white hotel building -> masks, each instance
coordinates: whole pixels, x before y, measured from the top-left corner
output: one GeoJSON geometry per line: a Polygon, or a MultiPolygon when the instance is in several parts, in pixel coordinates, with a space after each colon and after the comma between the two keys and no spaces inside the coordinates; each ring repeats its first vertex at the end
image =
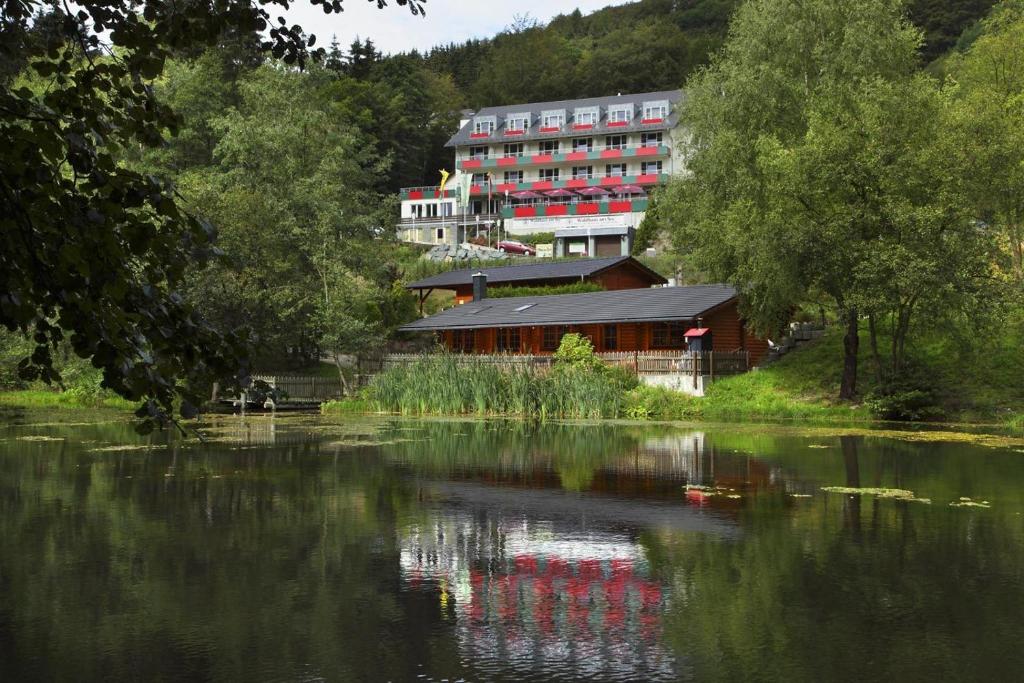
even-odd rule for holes
{"type": "Polygon", "coordinates": [[[484,229],[498,227],[511,238],[541,232],[555,233],[555,255],[605,256],[628,254],[634,232],[645,214],[650,189],[684,170],[683,134],[678,125],[681,90],[486,108],[463,119],[460,129],[446,144],[455,149],[455,170],[442,196],[437,186],[402,189],[399,239],[424,244],[460,244],[484,229]],[[458,188],[463,175],[471,177],[468,205],[457,205],[458,188]]]}

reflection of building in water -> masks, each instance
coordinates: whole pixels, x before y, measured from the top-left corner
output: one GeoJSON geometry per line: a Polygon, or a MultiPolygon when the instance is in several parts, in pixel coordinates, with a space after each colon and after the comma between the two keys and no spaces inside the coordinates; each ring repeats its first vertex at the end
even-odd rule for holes
{"type": "Polygon", "coordinates": [[[529,522],[525,518],[489,520],[489,513],[449,510],[431,527],[411,529],[401,543],[402,578],[408,589],[436,591],[441,608],[455,615],[460,651],[480,667],[496,661],[524,676],[542,674],[549,677],[670,679],[676,677],[675,660],[661,642],[661,614],[668,600],[664,590],[651,576],[643,549],[626,534],[585,528],[566,528],[563,522],[529,522]]]}

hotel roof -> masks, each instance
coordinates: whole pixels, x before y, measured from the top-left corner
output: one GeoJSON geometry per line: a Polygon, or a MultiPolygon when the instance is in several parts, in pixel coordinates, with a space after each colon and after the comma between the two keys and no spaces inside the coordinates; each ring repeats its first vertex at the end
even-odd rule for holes
{"type": "Polygon", "coordinates": [[[649,277],[651,284],[664,284],[668,281],[661,275],[630,256],[619,256],[604,258],[576,258],[564,261],[553,261],[494,267],[478,267],[449,271],[407,284],[406,289],[449,289],[472,284],[472,278],[475,273],[481,272],[487,275],[489,285],[519,282],[562,280],[572,281],[586,279],[609,269],[625,265],[633,266],[643,272],[649,277]]]}
{"type": "Polygon", "coordinates": [[[638,131],[654,131],[671,129],[677,125],[679,117],[678,105],[686,98],[681,90],[671,90],[644,93],[489,107],[485,107],[469,117],[469,121],[445,144],[450,147],[493,142],[514,142],[524,140],[550,139],[599,133],[609,134],[638,131]],[[643,124],[641,120],[643,102],[669,101],[668,117],[658,124],[643,124]],[[573,113],[576,108],[600,107],[598,125],[585,131],[573,130],[573,113]],[[625,126],[607,127],[607,107],[617,104],[633,104],[633,118],[625,126]],[[559,133],[540,133],[541,112],[564,109],[566,114],[565,124],[559,133]],[[510,115],[526,113],[531,113],[530,126],[526,133],[508,137],[504,135],[506,118],[510,115]],[[489,138],[475,139],[471,137],[474,119],[488,116],[496,116],[497,124],[493,134],[489,138]]]}

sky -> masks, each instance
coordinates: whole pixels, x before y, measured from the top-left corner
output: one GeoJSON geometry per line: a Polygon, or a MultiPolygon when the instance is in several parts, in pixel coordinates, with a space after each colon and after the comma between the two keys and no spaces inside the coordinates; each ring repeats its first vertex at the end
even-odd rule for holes
{"type": "MultiPolygon", "coordinates": [[[[384,10],[378,10],[375,2],[364,0],[344,0],[345,11],[341,14],[325,15],[319,7],[302,0],[294,3],[286,16],[289,22],[299,23],[306,32],[317,35],[317,45],[326,47],[334,33],[344,49],[357,37],[371,39],[380,51],[387,53],[407,51],[416,48],[423,51],[437,45],[493,36],[512,23],[516,16],[527,15],[544,24],[558,14],[568,14],[578,7],[585,14],[606,6],[625,4],[628,0],[516,0],[512,2],[497,0],[426,0],[426,17],[412,16],[407,7],[400,7],[392,0],[384,10]]],[[[272,5],[268,5],[273,17],[277,16],[272,5]]]]}

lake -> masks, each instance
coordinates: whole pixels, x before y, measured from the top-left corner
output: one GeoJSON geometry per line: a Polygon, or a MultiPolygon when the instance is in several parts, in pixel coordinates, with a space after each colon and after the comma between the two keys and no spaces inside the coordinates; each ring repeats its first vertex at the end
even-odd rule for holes
{"type": "Polygon", "coordinates": [[[1024,667],[1024,444],[1010,440],[984,445],[842,430],[749,425],[552,424],[459,420],[346,419],[297,416],[208,417],[199,428],[204,440],[170,431],[139,437],[117,416],[7,412],[0,416],[0,674],[2,680],[453,681],[1020,680],[1024,667]]]}

